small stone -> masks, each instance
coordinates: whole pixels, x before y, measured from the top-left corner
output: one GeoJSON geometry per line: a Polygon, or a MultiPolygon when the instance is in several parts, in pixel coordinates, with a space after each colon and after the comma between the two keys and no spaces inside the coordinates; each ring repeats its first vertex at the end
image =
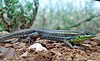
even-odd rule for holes
{"type": "Polygon", "coordinates": [[[7,54],[6,53],[5,58],[11,58],[15,55],[14,54],[15,49],[11,48],[9,48],[7,54]]]}
{"type": "Polygon", "coordinates": [[[35,49],[36,52],[40,51],[44,51],[42,50],[47,51],[47,49],[40,44],[38,43],[36,43],[32,45],[29,47],[29,51],[30,50],[34,49],[33,50],[35,49]]]}
{"type": "Polygon", "coordinates": [[[0,48],[1,54],[2,57],[3,55],[3,58],[12,58],[14,55],[14,51],[16,50],[12,48],[8,48],[2,47],[0,48]]]}

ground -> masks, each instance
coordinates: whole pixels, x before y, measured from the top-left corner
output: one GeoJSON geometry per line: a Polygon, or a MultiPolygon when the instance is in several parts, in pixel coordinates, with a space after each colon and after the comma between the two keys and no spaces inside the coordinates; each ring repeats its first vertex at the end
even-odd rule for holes
{"type": "Polygon", "coordinates": [[[99,37],[94,37],[96,38],[86,40],[83,42],[83,46],[79,46],[83,48],[82,49],[78,48],[80,49],[72,49],[68,47],[68,46],[63,43],[50,40],[42,39],[38,39],[35,41],[31,43],[19,42],[21,41],[14,43],[0,43],[0,61],[100,61],[100,39],[99,41],[100,36],[98,34],[97,36],[99,37]],[[33,44],[35,43],[39,43],[49,51],[42,50],[44,51],[37,51],[37,52],[33,49],[34,50],[29,50],[28,47],[33,44]]]}

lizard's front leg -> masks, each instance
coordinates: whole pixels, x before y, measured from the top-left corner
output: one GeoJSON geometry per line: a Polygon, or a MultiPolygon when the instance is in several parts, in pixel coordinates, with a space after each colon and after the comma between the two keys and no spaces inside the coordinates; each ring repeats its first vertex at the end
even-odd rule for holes
{"type": "Polygon", "coordinates": [[[30,41],[34,39],[35,40],[39,37],[39,33],[37,32],[35,32],[28,35],[28,37],[22,42],[29,42],[29,44],[33,41],[30,41]]]}
{"type": "Polygon", "coordinates": [[[63,42],[71,48],[72,48],[73,50],[74,46],[72,46],[72,44],[67,40],[63,40],[63,42]]]}

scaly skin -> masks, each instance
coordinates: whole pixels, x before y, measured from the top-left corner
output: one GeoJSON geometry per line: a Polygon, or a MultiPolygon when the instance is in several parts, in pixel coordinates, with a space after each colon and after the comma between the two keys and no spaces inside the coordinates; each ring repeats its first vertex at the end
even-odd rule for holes
{"type": "Polygon", "coordinates": [[[87,39],[94,37],[96,36],[92,33],[79,31],[73,31],[59,30],[54,30],[40,29],[26,29],[24,30],[18,31],[5,35],[1,37],[0,38],[0,42],[3,42],[5,40],[15,38],[28,37],[33,37],[38,36],[43,39],[48,39],[58,41],[64,42],[66,44],[71,48],[75,48],[69,43],[72,42],[79,42],[84,40],[87,39]]]}
{"type": "Polygon", "coordinates": [[[0,41],[9,39],[14,38],[27,37],[31,34],[35,32],[38,32],[41,38],[42,34],[46,34],[50,36],[65,36],[66,37],[79,35],[79,33],[73,32],[68,31],[68,32],[64,30],[63,31],[61,30],[54,30],[40,29],[26,29],[22,30],[10,33],[11,34],[7,34],[5,35],[0,37],[0,41]]]}
{"type": "MultiPolygon", "coordinates": [[[[67,38],[66,36],[61,36],[61,35],[59,36],[57,35],[56,37],[55,35],[44,34],[44,35],[42,34],[41,38],[43,39],[55,40],[60,42],[64,42],[66,45],[68,45],[70,48],[77,48],[77,47],[72,46],[72,44],[70,42],[74,43],[75,42],[76,43],[76,42],[81,42],[87,39],[95,37],[95,34],[91,34],[90,32],[88,35],[87,34],[80,34],[76,36],[68,36],[67,38]]],[[[79,48],[79,47],[78,48],[79,48]]]]}

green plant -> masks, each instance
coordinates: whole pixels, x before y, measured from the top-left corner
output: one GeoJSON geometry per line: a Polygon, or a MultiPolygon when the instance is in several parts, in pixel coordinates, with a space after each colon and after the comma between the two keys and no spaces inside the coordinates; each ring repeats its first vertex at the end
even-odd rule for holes
{"type": "Polygon", "coordinates": [[[3,3],[2,5],[2,2],[3,0],[1,1],[0,2],[0,24],[1,22],[4,27],[4,30],[12,32],[12,31],[21,29],[30,28],[34,22],[35,20],[35,18],[37,14],[39,3],[39,1],[38,0],[34,0],[33,3],[29,1],[26,2],[25,6],[23,6],[20,2],[19,4],[19,0],[4,0],[4,5],[3,3]]]}

